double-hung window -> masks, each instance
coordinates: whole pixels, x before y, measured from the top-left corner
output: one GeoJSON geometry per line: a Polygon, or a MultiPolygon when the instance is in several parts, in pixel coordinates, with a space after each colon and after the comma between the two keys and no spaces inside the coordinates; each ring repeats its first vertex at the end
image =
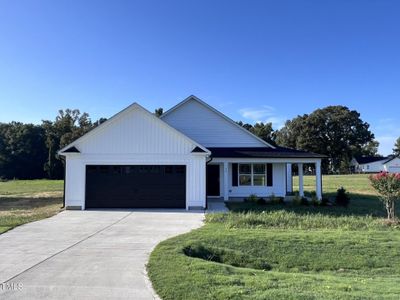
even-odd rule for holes
{"type": "Polygon", "coordinates": [[[239,170],[238,175],[239,179],[238,181],[240,186],[265,186],[266,184],[266,165],[264,164],[239,164],[239,170]]]}

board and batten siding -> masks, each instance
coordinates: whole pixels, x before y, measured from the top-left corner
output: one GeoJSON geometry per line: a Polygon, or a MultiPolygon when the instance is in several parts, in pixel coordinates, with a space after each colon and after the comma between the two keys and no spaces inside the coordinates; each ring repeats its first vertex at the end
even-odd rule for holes
{"type": "Polygon", "coordinates": [[[266,145],[259,140],[225,119],[217,113],[195,100],[189,100],[161,118],[161,119],[195,141],[206,147],[266,147],[266,145]]]}
{"type": "Polygon", "coordinates": [[[81,153],[65,153],[66,159],[66,174],[65,203],[67,207],[78,207],[85,208],[86,165],[186,165],[186,207],[206,207],[205,182],[205,175],[206,157],[205,153],[190,153],[197,145],[146,111],[139,108],[129,110],[92,134],[78,141],[74,144],[81,153]]]}
{"type": "Polygon", "coordinates": [[[186,154],[191,152],[196,145],[188,142],[183,136],[158,122],[160,120],[154,120],[154,116],[143,113],[140,109],[136,109],[129,112],[115,120],[111,120],[112,123],[96,132],[85,139],[77,142],[76,146],[82,153],[87,154],[91,153],[98,154],[121,154],[125,153],[146,154],[186,154]]]}

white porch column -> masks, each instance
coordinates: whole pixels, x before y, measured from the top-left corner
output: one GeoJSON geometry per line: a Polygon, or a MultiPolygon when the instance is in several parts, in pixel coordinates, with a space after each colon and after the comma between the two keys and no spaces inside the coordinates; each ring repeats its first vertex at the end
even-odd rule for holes
{"type": "Polygon", "coordinates": [[[293,193],[293,180],[292,169],[292,165],[293,164],[290,163],[286,164],[286,171],[287,177],[286,175],[287,181],[286,180],[287,185],[287,192],[291,193],[292,191],[293,193]]]}
{"type": "Polygon", "coordinates": [[[304,196],[304,192],[303,175],[303,165],[302,163],[298,163],[298,167],[299,183],[299,196],[302,197],[304,196]]]}
{"type": "Polygon", "coordinates": [[[224,162],[223,165],[223,173],[224,171],[223,180],[223,193],[224,201],[228,201],[229,200],[228,187],[229,189],[228,182],[228,166],[229,166],[228,162],[224,162]]]}
{"type": "Polygon", "coordinates": [[[316,171],[316,195],[319,200],[323,199],[322,198],[322,181],[321,166],[321,162],[320,160],[315,163],[316,171]]]}

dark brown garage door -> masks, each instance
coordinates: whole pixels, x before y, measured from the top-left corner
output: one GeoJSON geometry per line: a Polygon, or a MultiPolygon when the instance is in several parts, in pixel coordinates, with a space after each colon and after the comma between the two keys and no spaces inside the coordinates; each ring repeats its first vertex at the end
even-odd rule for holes
{"type": "Polygon", "coordinates": [[[185,208],[186,180],[186,167],[178,165],[171,166],[157,165],[141,165],[117,166],[95,165],[88,165],[86,168],[86,208],[185,208]]]}

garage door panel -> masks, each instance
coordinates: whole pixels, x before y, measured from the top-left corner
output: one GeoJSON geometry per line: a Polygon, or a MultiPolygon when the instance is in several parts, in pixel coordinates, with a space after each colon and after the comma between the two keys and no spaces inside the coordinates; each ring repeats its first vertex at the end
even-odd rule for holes
{"type": "Polygon", "coordinates": [[[186,188],[186,170],[185,166],[170,166],[153,165],[149,166],[87,166],[86,183],[86,208],[185,208],[186,188]]]}

